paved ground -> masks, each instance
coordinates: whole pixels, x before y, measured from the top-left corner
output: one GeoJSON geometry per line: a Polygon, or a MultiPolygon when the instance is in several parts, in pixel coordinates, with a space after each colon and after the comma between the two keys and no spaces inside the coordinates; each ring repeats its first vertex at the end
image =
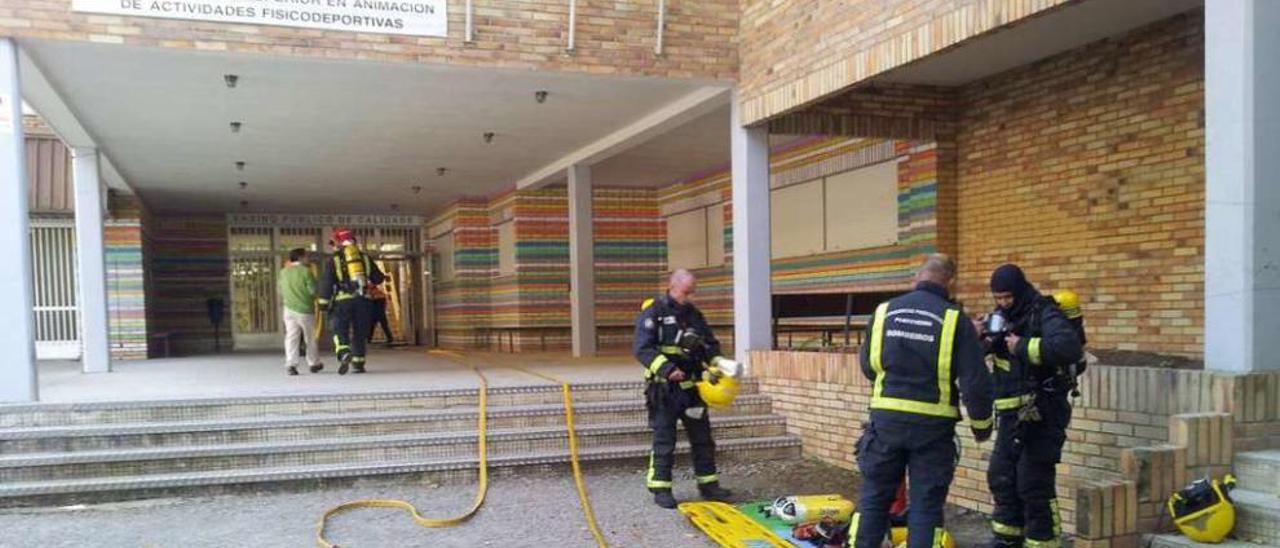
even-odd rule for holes
{"type": "MultiPolygon", "coordinates": [[[[258,352],[232,353],[220,355],[119,362],[110,374],[82,374],[77,361],[40,362],[38,374],[40,401],[44,403],[212,398],[416,390],[432,390],[477,387],[477,377],[445,356],[428,353],[424,348],[406,347],[394,349],[371,348],[368,375],[336,375],[336,363],[331,356],[325,356],[326,369],[319,374],[303,373],[295,377],[285,376],[282,356],[278,353],[258,352]]],[[[555,375],[573,382],[635,381],[640,377],[633,359],[627,356],[608,356],[575,360],[564,353],[476,353],[467,355],[484,368],[491,387],[547,384],[546,380],[502,366],[513,363],[555,375]]]]}
{"type": "MultiPolygon", "coordinates": [[[[466,507],[474,494],[470,486],[393,485],[373,480],[357,487],[310,492],[158,500],[64,509],[0,510],[0,548],[105,547],[313,547],[316,522],[324,509],[347,500],[370,497],[403,497],[419,505],[420,511],[433,516],[445,516],[466,507]]],[[[433,530],[416,527],[405,513],[395,510],[359,510],[337,517],[331,524],[331,539],[345,547],[585,547],[595,546],[581,516],[571,477],[567,474],[554,477],[526,475],[495,477],[485,506],[475,518],[460,527],[433,530]]],[[[714,547],[678,513],[653,507],[643,487],[642,469],[591,472],[587,479],[595,511],[612,547],[714,547]]],[[[774,462],[732,465],[721,472],[725,482],[747,500],[787,494],[834,492],[854,496],[856,477],[840,469],[811,462],[774,462]]],[[[985,522],[975,514],[952,513],[949,525],[962,547],[977,546],[985,536],[985,522]]],[[[677,496],[690,497],[696,490],[687,476],[677,483],[677,496]]]]}

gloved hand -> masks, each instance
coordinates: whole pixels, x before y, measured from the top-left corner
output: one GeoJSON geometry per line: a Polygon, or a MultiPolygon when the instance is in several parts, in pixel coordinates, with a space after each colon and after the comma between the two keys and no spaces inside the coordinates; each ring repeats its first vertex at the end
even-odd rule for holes
{"type": "Polygon", "coordinates": [[[316,305],[317,311],[322,314],[324,314],[328,312],[330,308],[330,303],[326,302],[318,302],[316,305]]]}
{"type": "Polygon", "coordinates": [[[976,441],[980,443],[988,441],[992,435],[992,428],[984,428],[980,429],[971,427],[971,431],[976,441]]]}

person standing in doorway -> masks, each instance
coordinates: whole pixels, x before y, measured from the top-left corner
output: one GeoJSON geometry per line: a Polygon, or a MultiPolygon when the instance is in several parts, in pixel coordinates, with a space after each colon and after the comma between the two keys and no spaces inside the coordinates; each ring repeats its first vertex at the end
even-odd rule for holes
{"type": "Polygon", "coordinates": [[[301,361],[300,352],[300,344],[305,344],[305,352],[310,371],[315,374],[323,369],[323,365],[319,360],[318,344],[313,330],[316,280],[308,265],[309,260],[307,251],[301,247],[289,251],[288,263],[280,272],[278,279],[278,287],[283,305],[283,316],[285,328],[285,349],[287,373],[292,376],[298,374],[297,367],[301,361]]]}
{"type": "Polygon", "coordinates": [[[388,296],[381,286],[374,286],[370,288],[369,297],[372,303],[372,322],[368,334],[368,338],[371,343],[376,330],[380,326],[385,338],[385,344],[389,346],[393,341],[393,334],[389,326],[389,320],[387,315],[388,301],[388,296]]]}

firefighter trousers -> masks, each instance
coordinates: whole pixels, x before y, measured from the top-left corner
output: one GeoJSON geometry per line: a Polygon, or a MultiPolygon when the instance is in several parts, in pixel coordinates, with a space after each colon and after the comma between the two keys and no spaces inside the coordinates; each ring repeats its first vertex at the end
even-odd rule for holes
{"type": "Polygon", "coordinates": [[[371,305],[367,299],[359,296],[335,301],[330,314],[330,327],[334,337],[335,351],[340,361],[349,355],[353,366],[359,369],[364,367],[365,362],[367,335],[371,331],[372,321],[372,312],[371,305]]]}
{"type": "Polygon", "coordinates": [[[650,426],[653,430],[653,441],[647,476],[647,487],[652,491],[670,489],[672,485],[672,472],[677,434],[677,422],[682,422],[691,447],[694,472],[699,486],[718,481],[715,459],[715,446],[712,436],[708,410],[692,387],[682,388],[677,383],[649,383],[646,392],[650,426]]]}
{"type": "Polygon", "coordinates": [[[1019,423],[1017,410],[1000,413],[997,420],[997,436],[988,471],[988,484],[995,503],[992,515],[992,529],[1000,544],[1012,546],[1024,545],[1029,548],[1057,548],[1060,544],[1061,530],[1056,493],[1056,465],[1060,460],[1072,409],[1064,396],[1043,398],[1038,396],[1034,404],[1039,408],[1041,421],[1019,423]]]}
{"type": "Polygon", "coordinates": [[[863,481],[856,513],[851,523],[850,536],[856,548],[880,548],[888,533],[890,518],[889,510],[904,479],[904,474],[909,474],[908,501],[908,548],[932,548],[940,545],[943,534],[945,500],[954,475],[956,452],[954,424],[923,425],[874,420],[865,424],[862,436],[857,443],[856,454],[863,481]]]}

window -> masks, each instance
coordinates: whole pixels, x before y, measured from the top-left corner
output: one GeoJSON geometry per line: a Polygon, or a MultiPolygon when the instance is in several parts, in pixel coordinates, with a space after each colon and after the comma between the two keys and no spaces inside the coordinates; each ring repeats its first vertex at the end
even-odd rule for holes
{"type": "Polygon", "coordinates": [[[771,194],[771,255],[775,258],[810,255],[822,252],[824,248],[822,207],[823,199],[823,181],[819,179],[774,190],[771,194]]]}
{"type": "Polygon", "coordinates": [[[515,223],[512,219],[498,225],[498,245],[499,249],[498,260],[498,276],[506,276],[516,274],[516,242],[515,223]]]}
{"type": "Polygon", "coordinates": [[[826,251],[861,249],[888,245],[896,242],[898,238],[898,211],[897,162],[889,161],[827,177],[825,202],[826,212],[826,251]]]}
{"type": "Polygon", "coordinates": [[[898,239],[898,161],[887,161],[881,163],[773,190],[771,194],[771,251],[774,258],[799,257],[829,252],[870,248],[895,244],[898,239]]]}
{"type": "Polygon", "coordinates": [[[683,269],[695,269],[723,265],[725,254],[723,204],[716,204],[667,217],[667,261],[669,270],[683,269]]]}

